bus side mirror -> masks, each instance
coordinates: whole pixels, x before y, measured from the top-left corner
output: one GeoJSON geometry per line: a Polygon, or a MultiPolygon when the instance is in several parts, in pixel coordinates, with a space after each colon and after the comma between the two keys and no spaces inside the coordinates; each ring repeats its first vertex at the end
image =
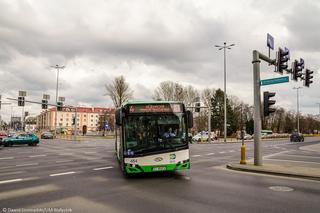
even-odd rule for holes
{"type": "Polygon", "coordinates": [[[121,126],[122,125],[121,112],[121,108],[120,108],[116,110],[115,115],[115,119],[116,121],[115,122],[117,126],[121,126]]]}
{"type": "Polygon", "coordinates": [[[192,112],[188,110],[187,113],[187,124],[188,128],[193,128],[193,116],[192,112]]]}

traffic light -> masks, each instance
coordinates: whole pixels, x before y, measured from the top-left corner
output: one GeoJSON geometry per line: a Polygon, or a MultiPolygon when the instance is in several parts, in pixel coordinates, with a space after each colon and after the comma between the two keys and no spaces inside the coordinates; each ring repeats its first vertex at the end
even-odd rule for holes
{"type": "Polygon", "coordinates": [[[47,109],[48,107],[48,100],[43,99],[42,102],[42,109],[47,109]]]}
{"type": "Polygon", "coordinates": [[[18,106],[25,106],[25,97],[19,96],[18,99],[18,106]]]}
{"type": "Polygon", "coordinates": [[[312,75],[313,73],[314,72],[308,69],[306,69],[305,73],[304,86],[309,87],[311,83],[313,83],[312,79],[313,77],[312,75]]]}
{"type": "Polygon", "coordinates": [[[72,125],[75,125],[75,119],[77,118],[73,117],[72,120],[72,125]]]}
{"type": "Polygon", "coordinates": [[[195,106],[195,112],[200,112],[200,103],[196,103],[195,106]]]}
{"type": "Polygon", "coordinates": [[[57,102],[57,111],[62,111],[63,105],[63,103],[61,102],[57,102]]]}
{"type": "Polygon", "coordinates": [[[25,112],[25,115],[23,116],[27,117],[29,114],[29,112],[25,112]]]}
{"type": "Polygon", "coordinates": [[[273,105],[277,102],[274,100],[270,100],[270,98],[275,96],[276,93],[272,92],[270,92],[266,91],[265,93],[264,91],[264,117],[269,116],[269,114],[275,112],[276,110],[275,108],[271,108],[269,107],[273,105]]]}
{"type": "Polygon", "coordinates": [[[292,80],[293,80],[297,81],[299,77],[300,78],[301,78],[303,74],[302,75],[302,71],[304,68],[304,61],[301,57],[300,60],[300,62],[297,61],[299,60],[295,60],[293,63],[292,70],[292,80]]]}
{"type": "Polygon", "coordinates": [[[279,49],[277,53],[277,63],[276,72],[280,72],[278,73],[283,74],[283,71],[287,69],[288,67],[288,62],[290,58],[290,56],[289,49],[285,48],[284,50],[280,48],[279,49]]]}

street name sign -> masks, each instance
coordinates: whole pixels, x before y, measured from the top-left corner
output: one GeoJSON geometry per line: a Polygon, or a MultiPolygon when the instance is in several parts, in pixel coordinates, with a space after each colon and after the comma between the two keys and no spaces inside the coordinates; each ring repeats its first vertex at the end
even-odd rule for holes
{"type": "Polygon", "coordinates": [[[262,86],[274,84],[284,83],[289,82],[289,77],[287,76],[283,76],[285,77],[281,77],[269,79],[265,79],[260,81],[260,85],[262,86]]]}

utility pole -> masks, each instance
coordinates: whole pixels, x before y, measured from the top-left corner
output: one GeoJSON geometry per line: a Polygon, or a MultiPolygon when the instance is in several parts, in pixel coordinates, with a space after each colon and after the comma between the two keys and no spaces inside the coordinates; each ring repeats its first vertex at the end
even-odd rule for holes
{"type": "Polygon", "coordinates": [[[299,117],[299,89],[303,88],[301,87],[293,87],[295,88],[292,88],[297,90],[297,128],[298,134],[300,132],[299,117]]]}
{"type": "MultiPolygon", "coordinates": [[[[62,66],[56,65],[54,66],[50,66],[55,69],[56,69],[57,73],[56,89],[56,100],[55,104],[57,104],[58,100],[58,96],[59,80],[59,72],[60,70],[65,68],[65,66],[62,66]]],[[[55,120],[54,125],[54,131],[56,137],[56,131],[57,121],[57,117],[58,111],[56,106],[55,120]]]]}
{"type": "Polygon", "coordinates": [[[227,130],[227,113],[226,98],[227,100],[226,93],[226,49],[231,49],[232,46],[236,46],[234,45],[236,44],[226,45],[226,42],[224,42],[223,46],[215,45],[215,47],[220,48],[217,50],[224,50],[224,142],[226,142],[227,130]]]}

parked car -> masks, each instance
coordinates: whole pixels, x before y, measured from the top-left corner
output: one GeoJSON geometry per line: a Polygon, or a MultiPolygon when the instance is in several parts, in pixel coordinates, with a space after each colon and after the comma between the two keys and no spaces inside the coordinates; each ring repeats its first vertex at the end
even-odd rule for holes
{"type": "MultiPolygon", "coordinates": [[[[198,133],[194,136],[193,136],[192,140],[197,142],[201,142],[201,140],[206,141],[208,141],[209,135],[208,137],[208,132],[200,132],[198,133]]],[[[211,140],[217,140],[217,137],[215,133],[213,131],[210,136],[211,138],[211,140]]]]}
{"type": "Polygon", "coordinates": [[[290,137],[290,141],[293,142],[304,142],[304,137],[302,133],[299,133],[295,131],[295,132],[292,133],[290,137]]]}
{"type": "Polygon", "coordinates": [[[4,138],[2,141],[4,146],[11,146],[17,144],[28,144],[30,146],[36,146],[39,142],[39,138],[34,134],[25,134],[23,133],[16,136],[4,138]]]}
{"type": "Polygon", "coordinates": [[[7,137],[7,136],[6,132],[0,132],[0,147],[2,144],[2,140],[7,137]]]}
{"type": "Polygon", "coordinates": [[[54,135],[50,132],[43,132],[40,137],[42,138],[40,139],[53,139],[54,137],[54,135]]]}

